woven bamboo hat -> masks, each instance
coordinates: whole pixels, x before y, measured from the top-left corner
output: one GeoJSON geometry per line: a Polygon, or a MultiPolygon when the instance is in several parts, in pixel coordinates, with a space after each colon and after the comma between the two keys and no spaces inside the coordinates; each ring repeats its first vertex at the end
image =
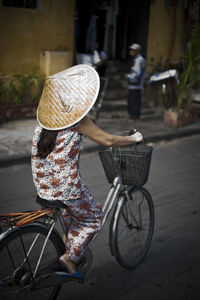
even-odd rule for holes
{"type": "Polygon", "coordinates": [[[71,126],[79,121],[87,114],[94,104],[98,95],[100,85],[99,74],[91,67],[84,64],[80,64],[48,77],[46,81],[37,111],[37,119],[43,128],[51,130],[58,130],[70,127],[71,126]]]}

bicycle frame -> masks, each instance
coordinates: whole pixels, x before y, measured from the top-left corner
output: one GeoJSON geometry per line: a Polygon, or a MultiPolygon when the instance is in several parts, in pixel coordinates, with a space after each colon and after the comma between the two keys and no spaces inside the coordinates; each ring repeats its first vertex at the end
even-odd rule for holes
{"type": "Polygon", "coordinates": [[[118,194],[121,192],[123,186],[122,181],[120,176],[118,176],[114,178],[112,185],[108,193],[106,200],[102,209],[102,211],[104,215],[102,223],[102,227],[106,221],[108,216],[116,202],[118,194]]]}
{"type": "MultiPolygon", "coordinates": [[[[113,181],[112,185],[109,191],[102,209],[103,215],[104,215],[102,223],[102,228],[105,223],[108,217],[108,216],[112,209],[115,205],[118,198],[118,196],[123,189],[124,191],[124,185],[122,184],[122,180],[120,175],[116,177],[115,177],[113,181]]],[[[50,235],[56,223],[58,218],[64,233],[65,234],[67,233],[65,227],[63,220],[61,216],[61,212],[59,208],[56,214],[58,216],[57,217],[52,223],[49,229],[49,232],[45,240],[35,269],[33,274],[33,278],[35,278],[42,258],[44,251],[50,235]]],[[[27,254],[26,255],[27,259],[37,239],[37,236],[36,236],[27,254]]],[[[97,232],[93,239],[89,245],[89,247],[96,237],[98,233],[97,232]]],[[[129,193],[127,191],[125,188],[125,192],[129,193]]],[[[26,260],[24,260],[23,265],[25,261],[26,260]]]]}
{"type": "MultiPolygon", "coordinates": [[[[54,220],[52,223],[50,220],[51,225],[47,236],[45,240],[41,251],[40,256],[37,263],[33,276],[34,279],[36,275],[42,258],[45,248],[46,245],[48,241],[49,237],[55,226],[57,222],[57,218],[59,221],[64,234],[66,235],[67,233],[66,228],[63,221],[62,216],[61,210],[59,209],[54,209],[54,220]]],[[[32,242],[35,243],[35,240],[32,242]]],[[[37,238],[38,237],[34,238],[37,239],[37,238]]],[[[31,246],[32,248],[32,245],[31,246]]]]}
{"type": "MultiPolygon", "coordinates": [[[[123,185],[122,180],[120,175],[116,177],[115,177],[113,181],[112,186],[108,194],[102,210],[104,214],[102,225],[103,226],[106,221],[108,216],[112,209],[116,204],[118,197],[117,197],[122,191],[127,201],[129,209],[131,213],[131,215],[135,221],[137,223],[138,223],[134,216],[132,208],[128,191],[129,191],[131,187],[126,186],[126,187],[123,185]]],[[[120,205],[121,207],[121,204],[120,205]]]]}
{"type": "MultiPolygon", "coordinates": [[[[123,192],[128,204],[129,209],[133,218],[139,227],[137,220],[135,219],[133,211],[131,206],[130,199],[128,192],[131,187],[126,187],[123,185],[121,176],[120,174],[114,178],[112,185],[109,191],[103,206],[102,210],[103,214],[102,227],[103,227],[108,218],[109,215],[113,208],[116,204],[120,193],[123,192]]],[[[42,258],[43,253],[50,234],[49,233],[44,243],[38,263],[37,267],[39,267],[40,262],[42,258]]],[[[65,226],[63,220],[61,216],[61,211],[59,216],[58,216],[62,229],[65,234],[67,234],[65,226]]],[[[94,237],[93,239],[88,246],[89,248],[91,244],[94,241],[98,234],[98,232],[97,232],[94,237]]],[[[56,222],[56,220],[52,225],[50,229],[51,232],[53,228],[56,222]]],[[[120,208],[123,202],[121,200],[119,203],[120,208]]],[[[38,268],[37,268],[34,273],[34,277],[35,276],[38,268]]]]}
{"type": "MultiPolygon", "coordinates": [[[[113,181],[112,185],[109,191],[102,209],[103,215],[104,215],[102,223],[102,228],[105,223],[107,219],[109,214],[116,203],[118,196],[123,189],[124,189],[124,185],[122,184],[122,180],[120,175],[116,177],[115,177],[113,181]]],[[[37,265],[33,275],[33,279],[35,277],[43,254],[45,249],[46,244],[50,235],[50,233],[53,229],[57,220],[55,220],[55,222],[51,225],[48,236],[46,237],[37,265]]],[[[61,212],[59,208],[60,213],[58,216],[62,229],[65,234],[67,233],[65,227],[63,220],[61,216],[61,212]]],[[[88,248],[94,240],[98,234],[97,232],[89,245],[88,248]]],[[[128,194],[128,193],[126,189],[125,188],[125,192],[127,192],[126,198],[128,194]]]]}

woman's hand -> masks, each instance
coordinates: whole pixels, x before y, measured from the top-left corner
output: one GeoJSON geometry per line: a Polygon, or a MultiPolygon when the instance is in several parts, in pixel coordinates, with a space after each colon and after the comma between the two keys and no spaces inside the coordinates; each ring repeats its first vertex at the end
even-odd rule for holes
{"type": "Polygon", "coordinates": [[[141,133],[139,132],[137,132],[131,135],[131,136],[134,142],[138,143],[143,141],[143,137],[141,133]]]}

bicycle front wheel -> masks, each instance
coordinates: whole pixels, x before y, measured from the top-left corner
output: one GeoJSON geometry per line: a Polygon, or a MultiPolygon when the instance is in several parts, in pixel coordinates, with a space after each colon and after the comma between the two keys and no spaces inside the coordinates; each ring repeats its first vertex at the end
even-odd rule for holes
{"type": "Polygon", "coordinates": [[[1,239],[0,244],[0,295],[6,299],[13,300],[17,298],[19,300],[32,300],[34,299],[39,300],[56,299],[61,285],[51,286],[51,282],[45,285],[40,279],[46,277],[42,273],[49,262],[54,262],[64,253],[64,245],[56,231],[52,231],[45,248],[38,271],[38,277],[33,278],[34,271],[36,267],[44,242],[49,231],[44,224],[35,223],[35,224],[26,225],[20,228],[16,228],[12,230],[1,239]]]}
{"type": "Polygon", "coordinates": [[[134,269],[142,262],[146,255],[148,251],[151,244],[154,228],[154,209],[153,202],[151,196],[147,190],[143,188],[132,188],[129,192],[130,200],[124,199],[118,206],[113,216],[113,219],[111,233],[111,244],[113,253],[118,261],[122,267],[129,269],[134,269]]]}

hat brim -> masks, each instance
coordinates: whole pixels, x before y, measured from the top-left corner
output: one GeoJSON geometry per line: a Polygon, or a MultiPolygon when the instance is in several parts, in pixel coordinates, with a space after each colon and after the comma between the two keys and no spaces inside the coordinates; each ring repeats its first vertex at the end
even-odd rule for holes
{"type": "Polygon", "coordinates": [[[50,130],[60,130],[68,128],[82,120],[86,116],[93,106],[98,96],[100,85],[100,81],[99,76],[95,69],[90,66],[82,64],[70,68],[66,70],[49,77],[46,82],[36,114],[39,124],[44,128],[50,130]],[[68,110],[68,104],[64,107],[63,106],[64,101],[66,96],[71,106],[68,110]],[[67,105],[67,110],[65,108],[67,105]]]}

